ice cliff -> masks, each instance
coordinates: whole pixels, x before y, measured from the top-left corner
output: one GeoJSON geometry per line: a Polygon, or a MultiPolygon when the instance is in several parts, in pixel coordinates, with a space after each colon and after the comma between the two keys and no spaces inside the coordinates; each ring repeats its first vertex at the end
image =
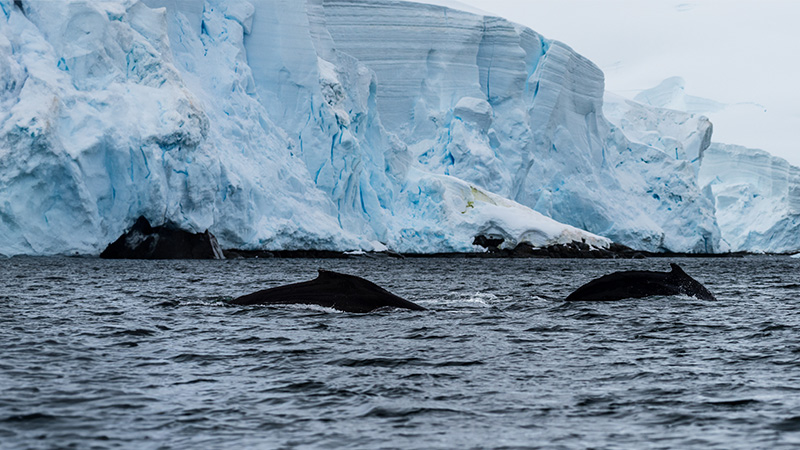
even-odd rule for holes
{"type": "Polygon", "coordinates": [[[698,172],[698,182],[714,200],[717,220],[723,237],[723,247],[733,251],[783,253],[800,251],[800,168],[791,165],[785,160],[758,149],[712,142],[712,127],[705,115],[726,108],[724,104],[685,93],[685,81],[677,76],[666,80],[654,88],[643,91],[632,101],[607,92],[605,99],[604,111],[609,120],[621,128],[630,139],[675,153],[675,157],[690,160],[698,172]]]}
{"type": "Polygon", "coordinates": [[[800,250],[800,168],[791,165],[785,160],[763,151],[739,146],[714,143],[705,152],[699,175],[701,184],[711,186],[715,200],[718,220],[724,238],[735,251],[782,253],[791,253],[800,250]]]}
{"type": "Polygon", "coordinates": [[[607,92],[604,98],[604,112],[609,121],[621,128],[628,139],[634,142],[656,148],[679,160],[689,161],[697,171],[700,166],[701,158],[705,150],[710,146],[713,132],[713,126],[709,119],[701,114],[694,114],[679,110],[662,107],[647,106],[638,102],[626,99],[618,95],[607,92]]]}
{"type": "Polygon", "coordinates": [[[610,239],[639,249],[708,252],[722,249],[711,194],[697,185],[695,159],[705,141],[701,130],[679,129],[689,137],[680,151],[653,137],[630,139],[603,115],[603,75],[597,67],[565,45],[508,21],[440,6],[396,1],[314,0],[144,0],[90,1],[0,0],[0,254],[96,254],[143,214],[156,224],[169,220],[191,231],[212,230],[224,247],[282,249],[394,250],[404,252],[479,251],[472,243],[476,235],[502,237],[508,247],[525,241],[537,246],[583,240],[595,246],[607,246],[610,239]]]}
{"type": "Polygon", "coordinates": [[[718,250],[720,236],[709,197],[697,187],[690,162],[675,158],[658,148],[631,142],[603,117],[603,73],[593,64],[560,42],[547,40],[531,30],[499,18],[482,16],[428,5],[378,1],[324,1],[327,27],[339,50],[353,56],[374,71],[379,82],[377,106],[386,127],[408,145],[413,158],[428,171],[460,177],[559,220],[640,249],[705,252],[718,250]]]}

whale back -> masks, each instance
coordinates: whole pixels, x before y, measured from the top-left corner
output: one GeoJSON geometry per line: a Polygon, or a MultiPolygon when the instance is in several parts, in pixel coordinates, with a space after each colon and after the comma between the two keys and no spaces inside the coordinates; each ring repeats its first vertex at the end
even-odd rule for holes
{"type": "Polygon", "coordinates": [[[714,299],[713,295],[701,284],[689,276],[676,264],[671,264],[672,271],[668,272],[638,271],[625,271],[612,273],[591,281],[582,286],[567,297],[566,301],[610,301],[628,298],[642,298],[652,296],[661,296],[688,295],[703,299],[714,299]]]}
{"type": "Polygon", "coordinates": [[[268,289],[234,299],[230,303],[240,305],[269,304],[311,304],[340,310],[348,312],[363,313],[370,312],[383,307],[390,307],[414,310],[424,310],[425,308],[404,299],[363,278],[320,269],[318,277],[313,280],[268,289]]]}
{"type": "Polygon", "coordinates": [[[670,281],[677,287],[680,293],[686,295],[706,300],[717,300],[707,288],[690,276],[678,265],[674,263],[670,263],[671,271],[669,274],[670,281]]]}

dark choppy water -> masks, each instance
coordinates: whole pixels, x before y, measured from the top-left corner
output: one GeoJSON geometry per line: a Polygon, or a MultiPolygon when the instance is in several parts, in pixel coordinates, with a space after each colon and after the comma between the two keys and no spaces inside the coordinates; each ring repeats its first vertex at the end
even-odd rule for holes
{"type": "Polygon", "coordinates": [[[668,261],[407,259],[403,260],[267,260],[150,262],[54,258],[14,258],[0,262],[0,448],[314,448],[321,447],[390,448],[537,447],[548,448],[771,448],[800,446],[800,259],[756,257],[743,259],[697,259],[677,261],[719,297],[715,303],[684,297],[566,305],[558,300],[589,279],[617,270],[636,269],[668,270],[668,261]],[[298,307],[228,307],[221,300],[270,286],[311,279],[321,267],[367,277],[395,293],[432,309],[428,312],[395,311],[361,315],[298,307]]]}

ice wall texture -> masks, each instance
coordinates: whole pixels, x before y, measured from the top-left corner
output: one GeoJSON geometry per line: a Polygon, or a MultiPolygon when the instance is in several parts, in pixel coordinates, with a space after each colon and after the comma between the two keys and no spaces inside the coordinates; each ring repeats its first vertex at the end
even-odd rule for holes
{"type": "Polygon", "coordinates": [[[716,204],[718,222],[724,238],[735,251],[782,253],[792,253],[800,250],[800,168],[791,165],[785,160],[763,151],[739,146],[713,143],[704,154],[699,176],[701,184],[709,185],[713,192],[716,204]]]}
{"type": "Polygon", "coordinates": [[[605,99],[604,110],[607,118],[622,129],[630,139],[660,148],[668,153],[674,152],[676,158],[689,159],[698,172],[698,182],[714,199],[717,219],[723,238],[722,248],[734,251],[784,253],[800,251],[800,169],[791,165],[786,161],[761,150],[711,142],[712,128],[709,121],[701,112],[708,113],[720,108],[720,104],[709,100],[690,96],[685,93],[683,79],[671,78],[653,88],[642,92],[632,101],[607,93],[605,99]]]}
{"type": "MultiPolygon", "coordinates": [[[[0,253],[11,254],[97,253],[142,214],[155,221],[170,219],[196,232],[211,227],[227,245],[254,245],[267,241],[290,247],[298,236],[324,245],[344,245],[348,238],[335,220],[335,206],[314,185],[301,158],[294,156],[285,134],[270,121],[264,108],[247,93],[252,83],[233,19],[225,22],[232,37],[212,42],[210,35],[202,33],[199,22],[177,40],[167,34],[168,20],[190,28],[185,20],[137,2],[24,1],[24,15],[12,2],[3,0],[0,21],[0,61],[7,72],[0,135],[0,232],[3,237],[0,253]],[[190,61],[194,70],[178,70],[176,63],[190,61]]],[[[223,23],[212,19],[206,26],[223,23]]]]}
{"type": "Polygon", "coordinates": [[[695,170],[699,170],[701,158],[705,150],[710,146],[713,132],[713,126],[710,120],[702,114],[689,113],[679,110],[660,107],[647,106],[638,102],[626,99],[613,93],[605,92],[603,112],[609,121],[622,129],[627,138],[632,141],[659,149],[679,160],[687,160],[691,162],[695,170]]]}
{"type": "Polygon", "coordinates": [[[582,240],[601,247],[610,241],[563,224],[455,178],[417,170],[411,162],[405,144],[382,128],[374,103],[377,87],[374,74],[353,58],[336,52],[325,29],[322,3],[282,1],[187,1],[53,2],[26,0],[21,11],[12,1],[0,0],[0,67],[4,79],[0,129],[0,254],[32,254],[97,253],[142,214],[156,222],[170,220],[192,231],[212,230],[224,246],[240,248],[374,250],[390,247],[399,251],[475,251],[472,241],[476,234],[501,235],[510,247],[524,240],[538,246],[582,240]]]}
{"type": "Polygon", "coordinates": [[[565,46],[505,20],[460,12],[442,7],[392,1],[188,0],[120,0],[115,2],[23,0],[23,12],[10,0],[0,0],[0,69],[2,73],[0,125],[0,254],[97,253],[140,215],[175,222],[192,231],[212,230],[223,246],[247,248],[391,249],[412,252],[475,251],[472,240],[477,233],[502,236],[509,247],[525,240],[538,246],[581,239],[602,247],[609,242],[576,226],[646,250],[716,251],[720,240],[709,196],[697,187],[691,162],[654,146],[629,141],[602,113],[603,76],[594,65],[565,46]]]}
{"type": "Polygon", "coordinates": [[[386,127],[408,145],[414,160],[431,172],[453,175],[517,201],[551,217],[637,248],[656,251],[714,252],[720,248],[720,237],[710,197],[697,186],[692,165],[685,152],[677,154],[649,144],[632,142],[604,118],[602,109],[604,85],[603,74],[596,66],[560,42],[544,39],[533,31],[500,18],[481,16],[429,5],[381,1],[324,0],[327,28],[338,50],[353,56],[375,72],[378,82],[377,106],[386,127]]]}

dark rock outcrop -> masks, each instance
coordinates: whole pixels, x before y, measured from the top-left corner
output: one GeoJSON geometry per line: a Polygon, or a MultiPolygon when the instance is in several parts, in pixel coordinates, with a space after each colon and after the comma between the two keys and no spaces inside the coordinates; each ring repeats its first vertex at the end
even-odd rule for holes
{"type": "Polygon", "coordinates": [[[572,242],[564,244],[557,244],[546,247],[535,247],[526,242],[521,243],[512,249],[500,249],[499,247],[505,240],[501,237],[479,235],[475,237],[473,244],[487,249],[487,256],[503,257],[532,258],[603,258],[632,257],[636,252],[632,249],[621,244],[613,243],[607,248],[597,248],[583,242],[572,242]]]}
{"type": "Polygon", "coordinates": [[[571,242],[566,244],[558,244],[541,248],[536,248],[526,243],[520,244],[511,251],[512,256],[521,257],[562,258],[631,258],[636,252],[628,247],[613,242],[608,248],[599,248],[593,247],[583,242],[571,242]]]}
{"type": "Polygon", "coordinates": [[[474,238],[473,245],[481,246],[491,252],[495,252],[499,251],[499,246],[505,242],[504,238],[496,236],[491,236],[479,235],[474,238]]]}
{"type": "Polygon", "coordinates": [[[131,229],[110,245],[101,253],[100,257],[108,259],[224,259],[223,253],[215,237],[207,230],[203,233],[192,233],[181,229],[171,223],[160,226],[153,227],[145,217],[140,216],[131,229]]]}

